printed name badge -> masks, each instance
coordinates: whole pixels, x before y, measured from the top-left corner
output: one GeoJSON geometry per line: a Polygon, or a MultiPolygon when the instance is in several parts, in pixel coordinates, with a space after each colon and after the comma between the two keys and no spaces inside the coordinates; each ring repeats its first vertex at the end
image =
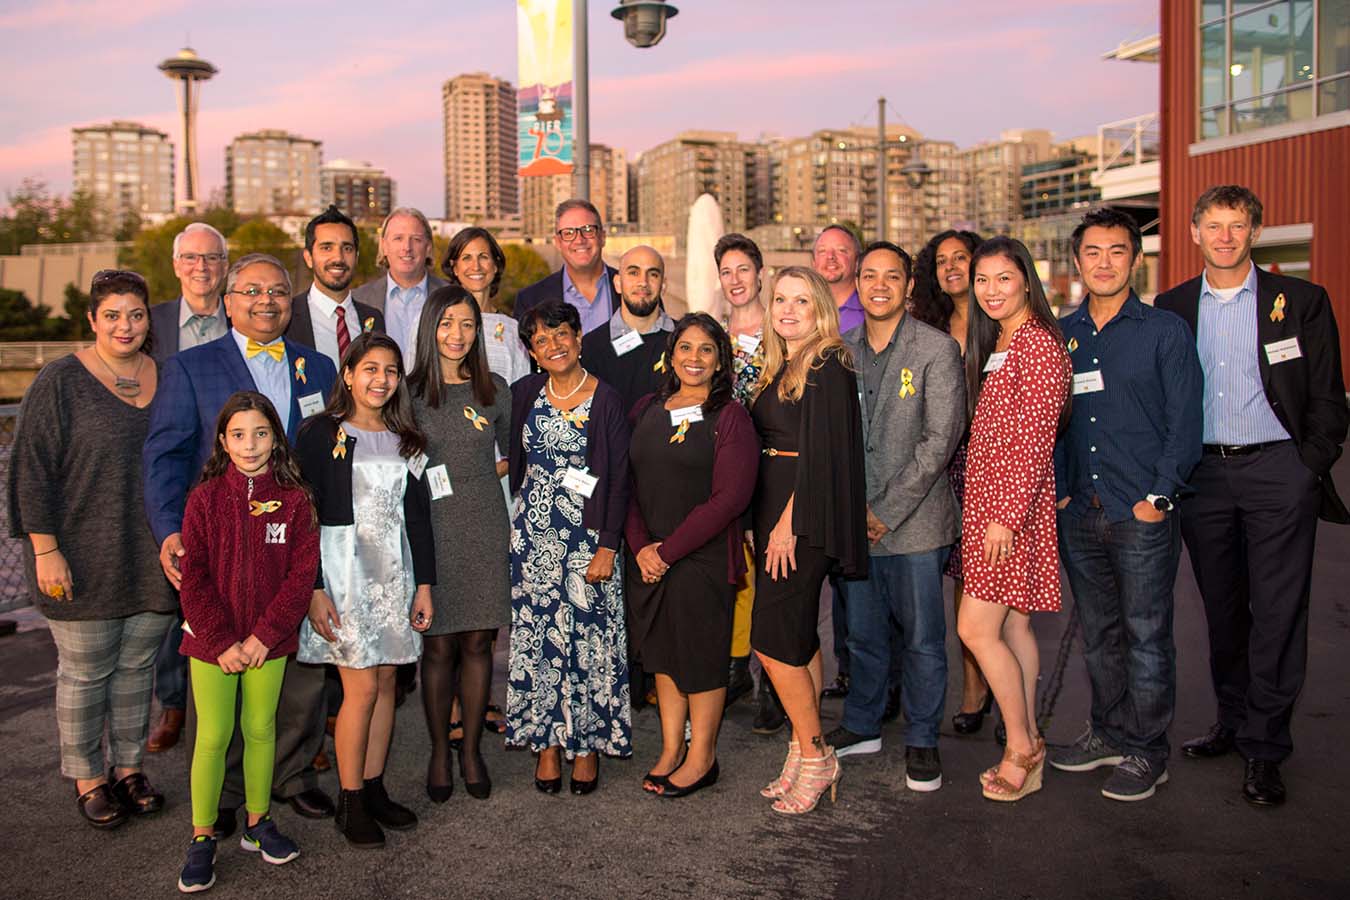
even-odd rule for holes
{"type": "Polygon", "coordinates": [[[616,355],[623,355],[633,350],[642,344],[642,334],[631,330],[611,341],[616,355]]]}
{"type": "Polygon", "coordinates": [[[1094,370],[1075,374],[1073,380],[1072,392],[1074,395],[1104,391],[1104,381],[1100,370],[1094,370]]]}
{"type": "Polygon", "coordinates": [[[301,396],[298,401],[298,405],[302,418],[307,418],[321,412],[324,407],[324,401],[321,393],[316,393],[308,395],[301,396]]]}
{"type": "Polygon", "coordinates": [[[1007,356],[1008,350],[991,353],[983,369],[983,373],[990,373],[999,370],[1003,365],[1007,356]]]}
{"type": "Polygon", "coordinates": [[[752,354],[758,349],[761,343],[761,339],[759,336],[747,334],[741,334],[736,336],[736,341],[739,347],[747,353],[752,354]]]}
{"type": "Polygon", "coordinates": [[[685,422],[694,423],[702,421],[703,417],[701,406],[695,405],[671,410],[669,412],[671,425],[677,427],[685,422]]]}
{"type": "Polygon", "coordinates": [[[598,482],[598,477],[590,474],[584,470],[569,466],[565,471],[562,482],[563,487],[588,499],[591,497],[598,482]]]}
{"type": "Polygon", "coordinates": [[[446,466],[442,464],[427,470],[427,482],[432,500],[438,500],[453,494],[446,466]]]}
{"type": "Polygon", "coordinates": [[[415,478],[421,478],[429,460],[425,453],[419,453],[407,460],[407,465],[408,469],[415,478]]]}
{"type": "Polygon", "coordinates": [[[1303,356],[1297,337],[1292,337],[1287,339],[1270,343],[1263,345],[1270,365],[1276,364],[1300,358],[1303,356]]]}

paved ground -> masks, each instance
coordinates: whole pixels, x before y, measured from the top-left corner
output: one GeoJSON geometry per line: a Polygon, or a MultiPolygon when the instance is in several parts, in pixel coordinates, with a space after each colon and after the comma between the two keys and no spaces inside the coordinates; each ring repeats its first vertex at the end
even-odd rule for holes
{"type": "MultiPolygon", "coordinates": [[[[303,847],[302,858],[283,868],[268,867],[231,844],[222,845],[215,896],[385,899],[407,897],[553,898],[1006,897],[1019,898],[1350,898],[1344,768],[1334,754],[1350,744],[1350,528],[1322,525],[1315,574],[1308,683],[1295,715],[1296,753],[1283,769],[1291,800],[1280,810],[1254,810],[1239,797],[1243,763],[1235,756],[1203,764],[1174,758],[1170,781],[1152,801],[1127,805],[1104,800],[1098,792],[1104,772],[1073,776],[1049,771],[1044,791],[1017,805],[995,805],[980,798],[975,775],[999,756],[990,726],[977,738],[942,737],[946,785],[933,795],[904,789],[899,726],[889,726],[882,755],[847,760],[838,803],[798,820],[773,814],[755,792],[777,771],[785,745],[748,732],[753,709],[746,701],[730,710],[721,745],[722,781],[712,790],[678,802],[643,796],[638,783],[658,743],[655,713],[647,710],[636,721],[637,758],[602,763],[600,791],[588,798],[540,796],[531,786],[532,759],[490,737],[485,755],[496,783],[491,801],[478,803],[459,791],[447,805],[434,807],[422,792],[425,738],[419,706],[412,700],[400,710],[388,784],[423,817],[419,829],[393,836],[384,852],[349,851],[329,823],[300,820],[283,807],[277,817],[303,847]]],[[[170,897],[189,830],[184,749],[148,758],[147,771],[170,799],[162,815],[104,834],[80,823],[71,788],[57,773],[52,696],[56,653],[40,620],[29,615],[20,634],[0,640],[0,756],[6,763],[0,815],[0,898],[170,897]]],[[[1202,732],[1213,718],[1202,613],[1189,568],[1184,563],[1178,586],[1179,700],[1173,742],[1202,732]]],[[[1074,644],[1048,734],[1052,742],[1069,742],[1081,729],[1088,702],[1079,644],[1074,644]]],[[[1050,678],[1068,613],[1038,617],[1045,677],[1050,678]]],[[[1340,464],[1338,481],[1350,488],[1350,465],[1340,464]]]]}

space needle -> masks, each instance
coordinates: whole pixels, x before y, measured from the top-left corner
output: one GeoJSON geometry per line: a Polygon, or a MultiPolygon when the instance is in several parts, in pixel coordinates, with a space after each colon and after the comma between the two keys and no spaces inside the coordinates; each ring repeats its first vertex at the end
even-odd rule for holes
{"type": "Polygon", "coordinates": [[[192,213],[197,205],[198,175],[196,135],[196,121],[200,84],[214,76],[218,70],[211,64],[198,56],[192,48],[186,46],[176,54],[160,63],[157,67],[169,78],[181,82],[181,91],[177,91],[178,105],[183,124],[182,149],[179,159],[181,176],[178,180],[176,195],[177,207],[180,212],[192,213]]]}

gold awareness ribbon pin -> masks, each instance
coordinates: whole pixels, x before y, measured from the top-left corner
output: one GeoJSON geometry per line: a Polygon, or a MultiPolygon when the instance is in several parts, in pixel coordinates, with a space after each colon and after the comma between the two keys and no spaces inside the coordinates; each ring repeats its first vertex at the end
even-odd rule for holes
{"type": "Polygon", "coordinates": [[[250,515],[256,517],[268,513],[274,512],[281,508],[282,504],[280,500],[263,501],[249,500],[250,515]]]}
{"type": "Polygon", "coordinates": [[[469,405],[464,408],[464,417],[470,421],[476,429],[481,432],[488,423],[487,419],[478,413],[469,405]]]}
{"type": "Polygon", "coordinates": [[[343,428],[339,426],[336,436],[336,442],[331,456],[335,459],[341,458],[345,459],[347,450],[346,445],[347,437],[343,428]]]}
{"type": "Polygon", "coordinates": [[[908,368],[902,368],[901,373],[901,386],[899,390],[899,397],[902,399],[916,394],[916,389],[913,384],[913,372],[908,368]]]}

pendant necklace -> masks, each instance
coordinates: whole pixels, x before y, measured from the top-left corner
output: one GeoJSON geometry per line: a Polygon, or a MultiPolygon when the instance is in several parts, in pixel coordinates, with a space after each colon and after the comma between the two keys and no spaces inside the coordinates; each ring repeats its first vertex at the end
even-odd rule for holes
{"type": "Polygon", "coordinates": [[[115,372],[95,346],[95,354],[108,372],[114,379],[114,389],[119,395],[129,398],[133,398],[139,396],[141,392],[141,383],[138,377],[146,357],[142,354],[138,354],[139,358],[135,371],[131,377],[122,376],[115,372]]]}

